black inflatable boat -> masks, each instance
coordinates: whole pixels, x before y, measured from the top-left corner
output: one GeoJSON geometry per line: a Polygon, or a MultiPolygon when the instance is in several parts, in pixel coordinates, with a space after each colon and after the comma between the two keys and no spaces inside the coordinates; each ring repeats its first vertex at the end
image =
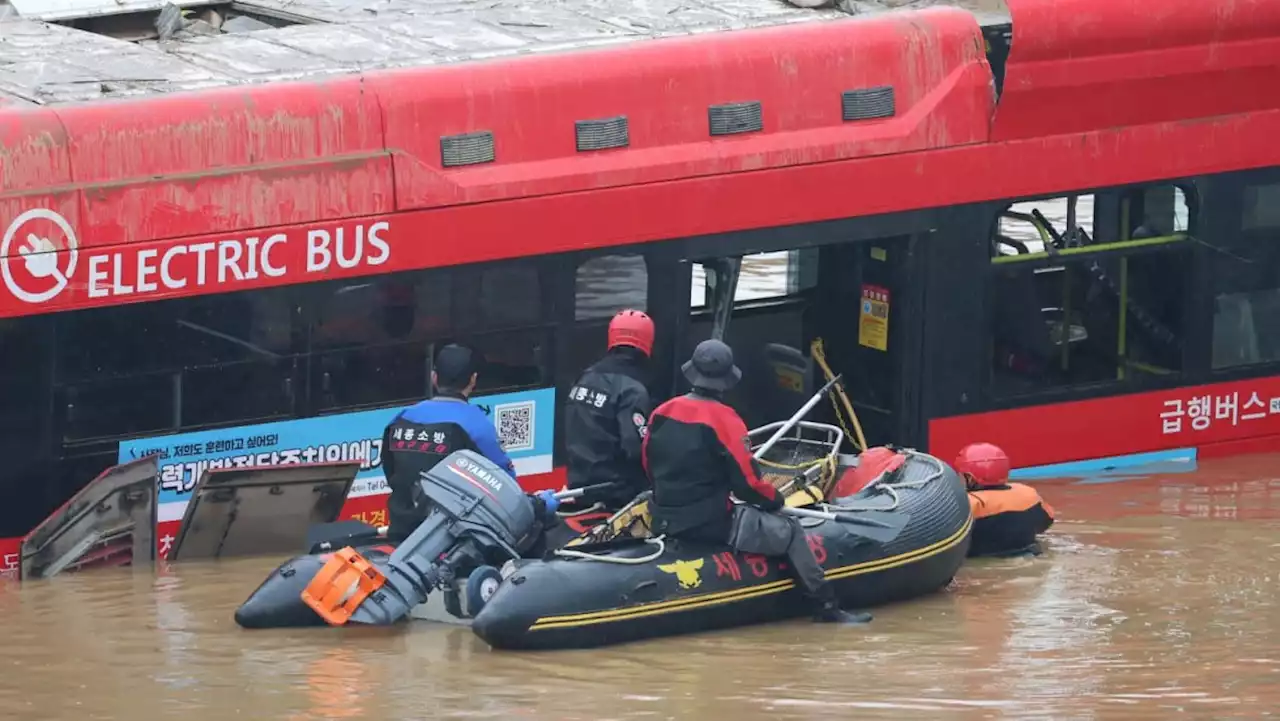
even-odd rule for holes
{"type": "MultiPolygon", "coordinates": [[[[397,623],[437,593],[451,616],[474,619],[473,628],[481,638],[497,648],[586,647],[695,630],[752,624],[806,612],[787,571],[775,560],[648,537],[647,500],[643,497],[578,537],[584,518],[571,519],[538,544],[532,505],[517,483],[484,457],[460,450],[423,475],[421,487],[432,507],[427,519],[403,542],[393,546],[366,529],[317,541],[309,553],[282,564],[236,612],[236,622],[244,628],[397,623]],[[555,549],[532,561],[526,558],[539,545],[555,549]]],[[[877,447],[857,456],[838,455],[844,435],[838,427],[792,420],[752,431],[752,438],[769,433],[769,440],[755,446],[767,476],[787,499],[787,513],[802,516],[814,548],[845,607],[866,608],[935,591],[948,584],[966,555],[972,521],[964,484],[951,468],[929,455],[877,447]]]]}
{"type": "MultiPolygon", "coordinates": [[[[505,570],[505,580],[472,621],[472,630],[492,647],[504,649],[580,648],[778,620],[807,613],[809,609],[787,571],[775,560],[735,553],[723,548],[644,538],[646,511],[638,505],[595,533],[541,560],[512,562],[505,570]]],[[[803,519],[812,545],[844,607],[862,609],[936,592],[948,584],[966,558],[972,521],[964,482],[948,465],[933,457],[916,451],[875,448],[856,459],[834,456],[840,440],[813,441],[813,431],[840,434],[834,427],[802,422],[802,433],[764,465],[781,469],[780,478],[793,479],[795,469],[818,470],[826,477],[807,487],[785,487],[789,505],[811,505],[827,513],[803,519]],[[839,499],[829,505],[820,504],[822,494],[839,499]],[[813,454],[814,446],[831,452],[813,454]],[[790,462],[775,460],[790,455],[790,462]]]]}

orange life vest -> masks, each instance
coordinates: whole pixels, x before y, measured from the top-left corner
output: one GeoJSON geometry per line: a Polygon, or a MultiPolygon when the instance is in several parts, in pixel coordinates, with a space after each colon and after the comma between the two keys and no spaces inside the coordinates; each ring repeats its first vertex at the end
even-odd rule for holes
{"type": "Polygon", "coordinates": [[[1032,488],[1024,484],[1010,483],[1004,485],[979,487],[969,490],[969,500],[974,520],[969,556],[1005,554],[1031,547],[1036,541],[1036,537],[1050,528],[1055,520],[1055,510],[1032,488]]]}

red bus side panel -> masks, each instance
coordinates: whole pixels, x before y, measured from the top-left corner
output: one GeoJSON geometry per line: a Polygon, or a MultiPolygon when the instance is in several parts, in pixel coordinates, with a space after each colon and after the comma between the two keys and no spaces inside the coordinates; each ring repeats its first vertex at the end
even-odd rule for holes
{"type": "Polygon", "coordinates": [[[1214,448],[1221,445],[1236,453],[1280,449],[1280,377],[1272,377],[1175,389],[937,419],[929,423],[929,451],[949,462],[966,443],[986,441],[1003,447],[1016,468],[1023,468],[1173,449],[1204,449],[1207,455],[1219,455],[1214,448]]]}
{"type": "Polygon", "coordinates": [[[57,109],[69,139],[69,151],[76,182],[86,189],[79,231],[82,248],[203,234],[226,233],[262,227],[391,212],[394,198],[389,162],[383,150],[379,105],[355,77],[316,83],[271,85],[183,94],[133,102],[86,104],[57,109]]]}
{"type": "Polygon", "coordinates": [[[484,63],[369,74],[368,82],[383,100],[387,122],[387,146],[395,151],[398,201],[401,210],[565,192],[903,152],[986,141],[994,99],[978,26],[970,13],[942,7],[913,14],[863,20],[844,20],[640,43],[636,45],[484,63]],[[442,166],[440,137],[482,130],[493,132],[495,163],[446,169],[442,166]],[[709,136],[708,108],[711,104],[760,101],[764,131],[717,138],[709,136]],[[627,116],[630,145],[626,148],[579,153],[575,140],[575,121],[627,116]],[[844,122],[841,109],[841,92],[893,85],[897,112],[893,118],[844,122]]]}
{"type": "MultiPolygon", "coordinates": [[[[7,235],[0,249],[0,256],[19,257],[22,250],[31,250],[30,244],[35,237],[46,239],[56,247],[65,247],[65,233],[59,224],[43,216],[42,210],[51,210],[65,220],[74,233],[79,220],[79,194],[74,188],[66,131],[53,110],[31,106],[7,105],[0,107],[0,232],[7,235]]],[[[3,270],[6,275],[21,272],[20,263],[4,264],[3,270]]]]}
{"type": "Polygon", "coordinates": [[[0,583],[7,581],[20,581],[20,555],[23,538],[0,538],[0,583]]]}
{"type": "Polygon", "coordinates": [[[992,135],[997,141],[1223,115],[1280,107],[1280,3],[1273,0],[1242,0],[1195,2],[1152,2],[1148,0],[1008,0],[1013,22],[1013,43],[992,135]]]}

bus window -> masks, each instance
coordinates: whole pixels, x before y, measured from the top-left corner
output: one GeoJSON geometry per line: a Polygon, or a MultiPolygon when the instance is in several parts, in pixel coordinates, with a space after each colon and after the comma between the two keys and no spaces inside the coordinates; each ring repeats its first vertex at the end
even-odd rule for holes
{"type": "Polygon", "coordinates": [[[56,316],[55,372],[64,441],[75,442],[240,421],[287,416],[293,413],[291,385],[296,349],[294,345],[295,290],[271,289],[60,314],[56,316]]]}
{"type": "Polygon", "coordinates": [[[575,277],[575,321],[579,322],[610,318],[619,311],[625,309],[647,310],[648,273],[644,255],[635,254],[598,256],[591,258],[579,265],[575,277]]]}
{"type": "Polygon", "coordinates": [[[451,318],[453,277],[448,271],[430,270],[331,284],[322,288],[316,301],[312,327],[309,392],[316,411],[364,407],[423,398],[428,394],[429,345],[433,340],[447,336],[453,329],[451,318]]]}
{"type": "MultiPolygon", "coordinates": [[[[720,308],[719,313],[729,312],[724,341],[734,349],[736,363],[744,374],[742,383],[726,395],[727,402],[734,406],[750,427],[779,420],[779,413],[791,412],[792,391],[784,391],[782,401],[774,391],[779,381],[770,348],[789,348],[799,355],[804,353],[803,321],[806,303],[799,293],[817,285],[816,264],[818,248],[805,248],[743,255],[730,308],[720,308]]],[[[717,283],[732,283],[732,271],[728,265],[709,260],[705,263],[692,263],[691,312],[694,316],[680,342],[679,355],[687,358],[698,342],[711,337],[715,328],[714,289],[717,283]]]]}
{"type": "Polygon", "coordinates": [[[539,265],[528,261],[507,263],[498,266],[476,270],[470,269],[457,269],[453,284],[453,321],[459,332],[465,333],[535,325],[539,324],[543,316],[542,289],[539,265]]]}
{"type": "Polygon", "coordinates": [[[1181,188],[1166,186],[1100,191],[1096,194],[1018,203],[998,214],[991,243],[992,269],[987,302],[990,316],[992,385],[994,395],[1015,395],[1039,389],[1176,374],[1182,369],[1184,309],[1188,287],[1189,257],[1186,231],[1194,215],[1181,188]]]}
{"type": "Polygon", "coordinates": [[[459,342],[481,351],[480,392],[535,386],[543,380],[544,336],[523,334],[542,325],[543,295],[539,266],[525,261],[480,268],[468,267],[421,271],[333,284],[325,288],[317,302],[313,323],[308,391],[314,410],[324,412],[412,402],[429,396],[431,355],[442,343],[459,342]]]}
{"type": "Polygon", "coordinates": [[[1218,245],[1223,252],[1214,253],[1213,264],[1214,319],[1212,364],[1215,369],[1280,361],[1280,184],[1246,186],[1243,190],[1239,232],[1232,237],[1218,239],[1218,245]]]}
{"type": "MultiPolygon", "coordinates": [[[[743,256],[739,280],[734,296],[735,304],[739,303],[786,298],[816,285],[816,271],[817,247],[793,250],[758,253],[743,256]]],[[[707,269],[700,263],[693,263],[690,304],[692,311],[708,310],[709,296],[707,281],[707,269]]]]}
{"type": "Polygon", "coordinates": [[[1246,231],[1264,230],[1274,232],[1280,229],[1280,182],[1266,185],[1252,185],[1245,188],[1243,194],[1242,228],[1246,231]]]}
{"type": "Polygon", "coordinates": [[[591,257],[579,263],[574,275],[574,322],[571,329],[559,336],[558,363],[563,372],[574,376],[599,359],[605,351],[608,321],[619,311],[627,308],[649,312],[648,295],[649,276],[647,260],[643,254],[611,254],[591,257]]]}
{"type": "Polygon", "coordinates": [[[50,495],[43,473],[51,456],[48,416],[50,406],[46,332],[47,317],[0,319],[0,400],[0,455],[4,460],[4,471],[0,476],[0,491],[8,501],[0,506],[0,538],[24,535],[39,519],[39,514],[48,509],[39,496],[50,495]]]}
{"type": "Polygon", "coordinates": [[[517,330],[468,338],[463,341],[477,356],[477,394],[482,395],[543,387],[550,385],[548,365],[549,332],[535,328],[526,330],[517,330]]]}
{"type": "MultiPolygon", "coordinates": [[[[1012,255],[1044,252],[1054,242],[1049,232],[1050,227],[1067,228],[1070,201],[1067,197],[1013,204],[998,217],[994,241],[994,252],[999,255],[1012,255]]],[[[1076,227],[1092,237],[1093,227],[1094,195],[1075,196],[1074,222],[1076,227]]]]}
{"type": "Polygon", "coordinates": [[[438,337],[451,331],[451,277],[447,272],[433,270],[349,281],[323,286],[316,301],[311,336],[312,349],[321,351],[334,348],[368,345],[382,345],[438,337]]]}

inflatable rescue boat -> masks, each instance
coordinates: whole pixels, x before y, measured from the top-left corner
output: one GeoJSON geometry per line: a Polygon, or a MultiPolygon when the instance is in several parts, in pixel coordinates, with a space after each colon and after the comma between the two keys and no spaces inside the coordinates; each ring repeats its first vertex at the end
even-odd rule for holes
{"type": "MultiPolygon", "coordinates": [[[[236,612],[236,622],[244,628],[358,624],[390,625],[408,617],[434,594],[454,618],[473,618],[474,631],[493,647],[534,649],[594,646],[697,630],[752,624],[799,615],[809,610],[785,567],[775,559],[733,552],[727,547],[686,544],[650,535],[647,499],[644,495],[579,536],[583,515],[542,535],[530,500],[510,475],[473,451],[457,451],[423,474],[419,485],[431,509],[426,519],[402,542],[393,546],[363,524],[350,533],[329,525],[307,554],[286,562],[264,582],[236,612]]],[[[767,477],[788,501],[783,513],[798,517],[843,606],[863,609],[936,591],[949,582],[967,555],[972,521],[965,485],[955,471],[934,457],[910,450],[875,448],[854,457],[839,454],[845,434],[836,426],[799,421],[825,389],[791,419],[751,431],[752,445],[767,477]]]]}
{"type": "MultiPolygon", "coordinates": [[[[642,498],[590,533],[539,560],[513,561],[504,568],[504,581],[475,617],[471,628],[486,643],[500,649],[583,648],[698,631],[762,623],[806,614],[811,610],[782,562],[711,546],[648,537],[648,512],[642,498]]],[[[777,444],[761,461],[766,476],[785,494],[792,515],[800,515],[816,555],[845,608],[864,609],[931,593],[946,587],[962,564],[968,549],[972,520],[965,484],[955,471],[937,458],[912,450],[873,448],[857,457],[837,455],[843,432],[834,426],[801,422],[793,436],[777,444]]],[[[753,437],[782,424],[753,431],[753,437]]]]}

